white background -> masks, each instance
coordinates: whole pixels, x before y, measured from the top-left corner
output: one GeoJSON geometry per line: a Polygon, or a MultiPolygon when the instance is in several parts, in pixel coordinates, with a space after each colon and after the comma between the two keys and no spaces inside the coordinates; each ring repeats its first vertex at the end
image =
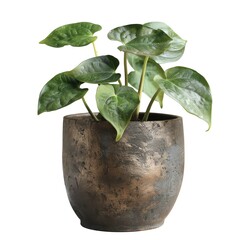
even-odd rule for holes
{"type": "MultiPolygon", "coordinates": [[[[22,239],[26,240],[79,239],[95,237],[99,239],[162,239],[166,240],[181,239],[232,239],[240,239],[239,227],[240,203],[240,160],[239,153],[240,149],[239,136],[240,132],[239,121],[239,45],[240,37],[239,24],[240,23],[238,0],[203,0],[199,1],[183,0],[112,1],[48,0],[35,1],[29,0],[9,0],[0,2],[0,81],[1,85],[0,102],[1,106],[0,127],[0,239],[7,240],[22,239]],[[186,163],[184,181],[178,200],[163,226],[157,229],[142,232],[128,233],[109,233],[90,230],[81,227],[69,204],[63,182],[61,157],[62,117],[68,114],[85,111],[81,102],[77,102],[66,108],[55,112],[47,113],[37,116],[37,102],[39,93],[43,85],[57,73],[71,69],[85,59],[93,56],[92,47],[78,48],[65,47],[57,50],[37,43],[58,26],[81,21],[88,21],[102,25],[103,30],[96,34],[99,38],[96,44],[99,54],[110,54],[123,57],[116,49],[118,44],[107,39],[106,33],[114,27],[132,23],[143,23],[151,21],[163,21],[175,30],[180,36],[188,41],[184,56],[176,63],[169,66],[180,65],[195,69],[205,76],[211,86],[213,98],[213,118],[211,130],[206,133],[207,125],[197,118],[187,113],[176,103],[166,97],[164,109],[160,110],[156,104],[152,110],[181,115],[184,119],[186,149],[186,163]]],[[[88,97],[89,104],[95,109],[93,92],[88,97]]]]}

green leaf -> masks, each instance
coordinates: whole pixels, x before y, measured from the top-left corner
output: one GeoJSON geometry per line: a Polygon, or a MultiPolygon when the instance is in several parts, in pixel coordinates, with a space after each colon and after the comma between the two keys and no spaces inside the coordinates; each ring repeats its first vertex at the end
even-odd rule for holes
{"type": "Polygon", "coordinates": [[[78,66],[71,71],[70,70],[71,76],[72,76],[81,82],[92,83],[96,84],[112,82],[119,80],[121,75],[119,73],[115,73],[115,71],[119,64],[119,60],[114,57],[110,55],[106,55],[104,56],[100,56],[88,59],[79,64],[78,66]]]}
{"type": "Polygon", "coordinates": [[[133,88],[125,86],[113,85],[100,85],[97,90],[96,96],[97,106],[102,116],[109,122],[110,122],[117,132],[116,141],[119,141],[121,138],[130,121],[133,114],[139,103],[139,98],[137,92],[133,88]]]}
{"type": "Polygon", "coordinates": [[[119,50],[126,52],[132,53],[138,55],[144,56],[148,56],[150,57],[159,55],[165,51],[169,46],[169,39],[161,32],[155,33],[150,35],[139,37],[133,40],[125,45],[118,47],[119,50]]]}
{"type": "Polygon", "coordinates": [[[45,44],[49,46],[58,48],[66,45],[70,45],[76,47],[84,46],[89,44],[95,41],[97,37],[92,35],[99,30],[101,30],[101,26],[99,25],[87,22],[78,22],[80,23],[75,23],[62,26],[52,31],[44,40],[40,41],[41,44],[45,44]]]}
{"type": "Polygon", "coordinates": [[[203,120],[208,123],[210,130],[211,123],[212,98],[210,88],[205,78],[194,70],[188,68],[182,67],[174,67],[166,70],[166,79],[157,78],[155,79],[159,84],[159,85],[164,92],[166,94],[181,104],[184,109],[188,112],[195,115],[203,120]]]}
{"type": "Polygon", "coordinates": [[[81,89],[79,88],[81,84],[80,82],[70,76],[69,77],[69,72],[65,72],[58,74],[55,76],[49,81],[47,83],[43,88],[40,93],[38,104],[38,114],[45,112],[56,110],[64,107],[72,103],[77,100],[81,99],[86,93],[89,89],[81,89]]]}
{"type": "Polygon", "coordinates": [[[186,40],[184,40],[171,29],[167,24],[160,22],[150,22],[143,25],[153,29],[157,30],[159,29],[165,32],[172,40],[168,49],[166,49],[163,53],[158,56],[153,56],[152,58],[157,62],[161,64],[164,63],[171,62],[179,60],[182,56],[184,52],[186,43],[186,40]]]}
{"type": "Polygon", "coordinates": [[[125,45],[118,47],[119,50],[143,56],[155,56],[159,55],[165,51],[169,46],[171,39],[168,35],[161,30],[155,30],[151,28],[138,24],[134,24],[132,25],[128,25],[116,28],[110,31],[108,34],[109,39],[119,41],[125,45]]]}
{"type": "MultiPolygon", "coordinates": [[[[151,99],[153,96],[160,87],[159,88],[159,83],[153,79],[157,76],[161,78],[166,78],[165,73],[161,66],[151,59],[149,59],[147,64],[147,68],[145,76],[143,91],[146,95],[147,94],[151,99]]],[[[129,82],[134,88],[138,89],[140,81],[142,68],[144,60],[144,58],[142,57],[131,54],[128,54],[128,60],[130,64],[135,71],[131,72],[129,75],[129,82]]],[[[155,100],[159,102],[160,104],[161,109],[163,105],[163,100],[164,92],[162,91],[161,90],[155,100]]]]}

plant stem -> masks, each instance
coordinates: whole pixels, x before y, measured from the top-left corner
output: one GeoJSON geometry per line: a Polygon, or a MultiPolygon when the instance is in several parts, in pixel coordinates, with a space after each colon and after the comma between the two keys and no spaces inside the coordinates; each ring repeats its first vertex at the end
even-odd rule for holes
{"type": "MultiPolygon", "coordinates": [[[[84,97],[83,96],[82,100],[87,110],[91,116],[95,121],[99,121],[99,120],[93,113],[87,103],[84,97]]],[[[94,42],[92,42],[93,48],[94,50],[94,54],[96,58],[98,54],[97,53],[96,47],[94,42]]]]}
{"type": "Polygon", "coordinates": [[[97,58],[98,55],[95,44],[93,41],[92,44],[94,49],[94,53],[97,58]]]}
{"type": "Polygon", "coordinates": [[[127,60],[127,54],[128,53],[124,52],[124,68],[125,82],[125,86],[128,86],[128,75],[127,60]]]}
{"type": "Polygon", "coordinates": [[[91,116],[95,121],[99,121],[99,120],[93,113],[85,100],[84,96],[82,99],[85,106],[91,116]]]}
{"type": "Polygon", "coordinates": [[[158,89],[155,93],[151,99],[151,101],[150,101],[145,113],[143,117],[142,121],[147,121],[149,116],[150,110],[153,104],[153,103],[155,100],[157,96],[161,90],[159,87],[158,89]]]}
{"type": "MultiPolygon", "coordinates": [[[[142,72],[139,86],[138,91],[139,100],[141,103],[141,99],[144,83],[144,79],[147,67],[147,63],[149,58],[148,56],[145,56],[143,65],[142,70],[142,72]]],[[[140,108],[140,102],[136,110],[134,116],[135,114],[134,118],[137,120],[139,116],[140,108]]]]}
{"type": "Polygon", "coordinates": [[[118,79],[118,82],[121,87],[122,85],[122,83],[120,79],[118,79]]]}

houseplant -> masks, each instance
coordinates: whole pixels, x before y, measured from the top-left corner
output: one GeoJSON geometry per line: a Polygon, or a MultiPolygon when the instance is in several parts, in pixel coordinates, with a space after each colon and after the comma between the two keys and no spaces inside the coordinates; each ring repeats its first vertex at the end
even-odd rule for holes
{"type": "Polygon", "coordinates": [[[63,168],[65,184],[70,202],[75,212],[81,220],[81,224],[88,228],[110,231],[131,231],[148,229],[157,227],[161,225],[173,206],[179,192],[183,176],[184,150],[183,130],[181,117],[163,114],[149,113],[154,101],[158,101],[163,108],[163,98],[165,94],[177,101],[190,113],[195,115],[211,125],[211,112],[212,100],[209,86],[205,78],[193,69],[178,66],[165,70],[161,67],[162,64],[179,60],[184,52],[186,41],[181,38],[166,24],[159,22],[152,22],[144,24],[134,24],[118,27],[107,33],[110,40],[119,41],[122,45],[117,48],[123,52],[124,83],[121,78],[121,74],[116,72],[120,61],[112,55],[97,56],[95,41],[97,37],[93,35],[102,28],[98,25],[86,22],[63,25],[55,30],[39,43],[55,47],[62,47],[66,45],[81,47],[89,44],[93,45],[95,56],[83,61],[74,69],[60,73],[47,82],[40,93],[38,107],[38,114],[59,109],[81,99],[89,114],[76,114],[64,117],[63,136],[63,168]],[[99,113],[93,113],[84,96],[88,93],[88,88],[82,88],[82,84],[97,84],[96,101],[99,113]],[[140,107],[142,92],[150,97],[149,104],[145,112],[140,112],[140,107]]]}

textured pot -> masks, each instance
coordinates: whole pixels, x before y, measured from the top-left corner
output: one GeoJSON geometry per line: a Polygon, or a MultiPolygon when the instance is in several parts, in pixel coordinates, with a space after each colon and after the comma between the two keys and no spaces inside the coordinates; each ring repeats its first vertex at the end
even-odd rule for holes
{"type": "Polygon", "coordinates": [[[171,115],[155,114],[150,114],[150,120],[146,122],[134,121],[130,123],[122,138],[119,142],[115,142],[116,133],[112,126],[106,121],[96,122],[87,114],[77,114],[64,117],[63,134],[63,168],[65,184],[69,200],[73,209],[81,221],[81,225],[87,228],[108,231],[133,231],[144,230],[158,227],[163,224],[164,220],[171,210],[179,193],[183,177],[184,161],[184,147],[183,126],[181,117],[171,115]]]}

